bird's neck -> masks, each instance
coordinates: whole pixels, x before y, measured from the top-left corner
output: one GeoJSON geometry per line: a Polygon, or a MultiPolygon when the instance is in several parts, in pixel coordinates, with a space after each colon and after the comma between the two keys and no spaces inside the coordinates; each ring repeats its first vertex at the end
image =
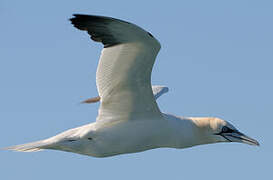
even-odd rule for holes
{"type": "Polygon", "coordinates": [[[203,129],[206,129],[209,125],[209,121],[207,121],[207,118],[202,118],[184,117],[180,117],[167,114],[164,114],[165,119],[167,119],[172,130],[170,135],[171,139],[170,142],[171,142],[170,146],[176,148],[182,148],[191,147],[196,145],[212,143],[208,140],[204,137],[202,133],[203,129]]]}

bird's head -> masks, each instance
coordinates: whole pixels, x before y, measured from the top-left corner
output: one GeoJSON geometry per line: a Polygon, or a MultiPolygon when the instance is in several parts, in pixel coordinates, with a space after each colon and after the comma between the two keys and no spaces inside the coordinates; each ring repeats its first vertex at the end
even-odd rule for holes
{"type": "Polygon", "coordinates": [[[198,127],[199,131],[197,133],[200,138],[201,139],[200,144],[214,143],[219,142],[236,142],[243,143],[251,145],[259,146],[259,142],[254,139],[249,137],[242,133],[238,130],[230,123],[222,119],[218,118],[193,118],[194,121],[198,127]]]}

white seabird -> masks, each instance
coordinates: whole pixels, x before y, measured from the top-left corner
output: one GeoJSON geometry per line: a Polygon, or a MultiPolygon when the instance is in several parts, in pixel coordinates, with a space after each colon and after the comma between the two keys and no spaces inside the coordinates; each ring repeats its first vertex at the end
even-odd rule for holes
{"type": "Polygon", "coordinates": [[[219,118],[211,117],[203,117],[198,118],[190,117],[186,118],[162,113],[159,109],[155,99],[168,90],[163,87],[155,88],[153,93],[151,85],[151,74],[153,65],[156,57],[160,49],[160,44],[150,33],[131,23],[109,17],[76,14],[70,20],[75,27],[81,30],[87,31],[92,40],[103,43],[104,47],[102,51],[97,70],[96,77],[96,82],[99,95],[94,101],[101,101],[96,122],[72,129],[68,130],[53,137],[43,140],[26,144],[9,147],[5,149],[12,150],[30,152],[48,149],[60,150],[98,157],[104,157],[127,153],[133,153],[161,147],[180,148],[185,148],[197,145],[221,142],[235,142],[246,143],[252,145],[260,145],[257,141],[241,133],[232,125],[228,122],[219,118]]]}

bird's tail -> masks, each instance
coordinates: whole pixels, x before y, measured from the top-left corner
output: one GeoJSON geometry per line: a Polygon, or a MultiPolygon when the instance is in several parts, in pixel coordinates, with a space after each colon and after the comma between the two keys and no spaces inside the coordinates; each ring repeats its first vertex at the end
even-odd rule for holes
{"type": "Polygon", "coordinates": [[[48,144],[48,143],[44,141],[46,140],[40,140],[42,141],[37,141],[29,143],[18,145],[7,147],[2,149],[7,150],[18,151],[25,152],[29,152],[42,151],[40,150],[46,149],[46,148],[48,144]]]}

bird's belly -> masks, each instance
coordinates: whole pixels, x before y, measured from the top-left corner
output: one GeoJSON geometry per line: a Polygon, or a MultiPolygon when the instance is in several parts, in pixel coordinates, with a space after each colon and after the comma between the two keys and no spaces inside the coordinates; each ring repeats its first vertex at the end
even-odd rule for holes
{"type": "Polygon", "coordinates": [[[112,156],[113,155],[138,152],[160,147],[164,146],[167,140],[165,134],[166,126],[157,121],[155,122],[149,122],[124,122],[113,125],[108,126],[97,129],[95,135],[93,139],[93,144],[91,149],[90,147],[89,155],[100,157],[112,156]]]}

